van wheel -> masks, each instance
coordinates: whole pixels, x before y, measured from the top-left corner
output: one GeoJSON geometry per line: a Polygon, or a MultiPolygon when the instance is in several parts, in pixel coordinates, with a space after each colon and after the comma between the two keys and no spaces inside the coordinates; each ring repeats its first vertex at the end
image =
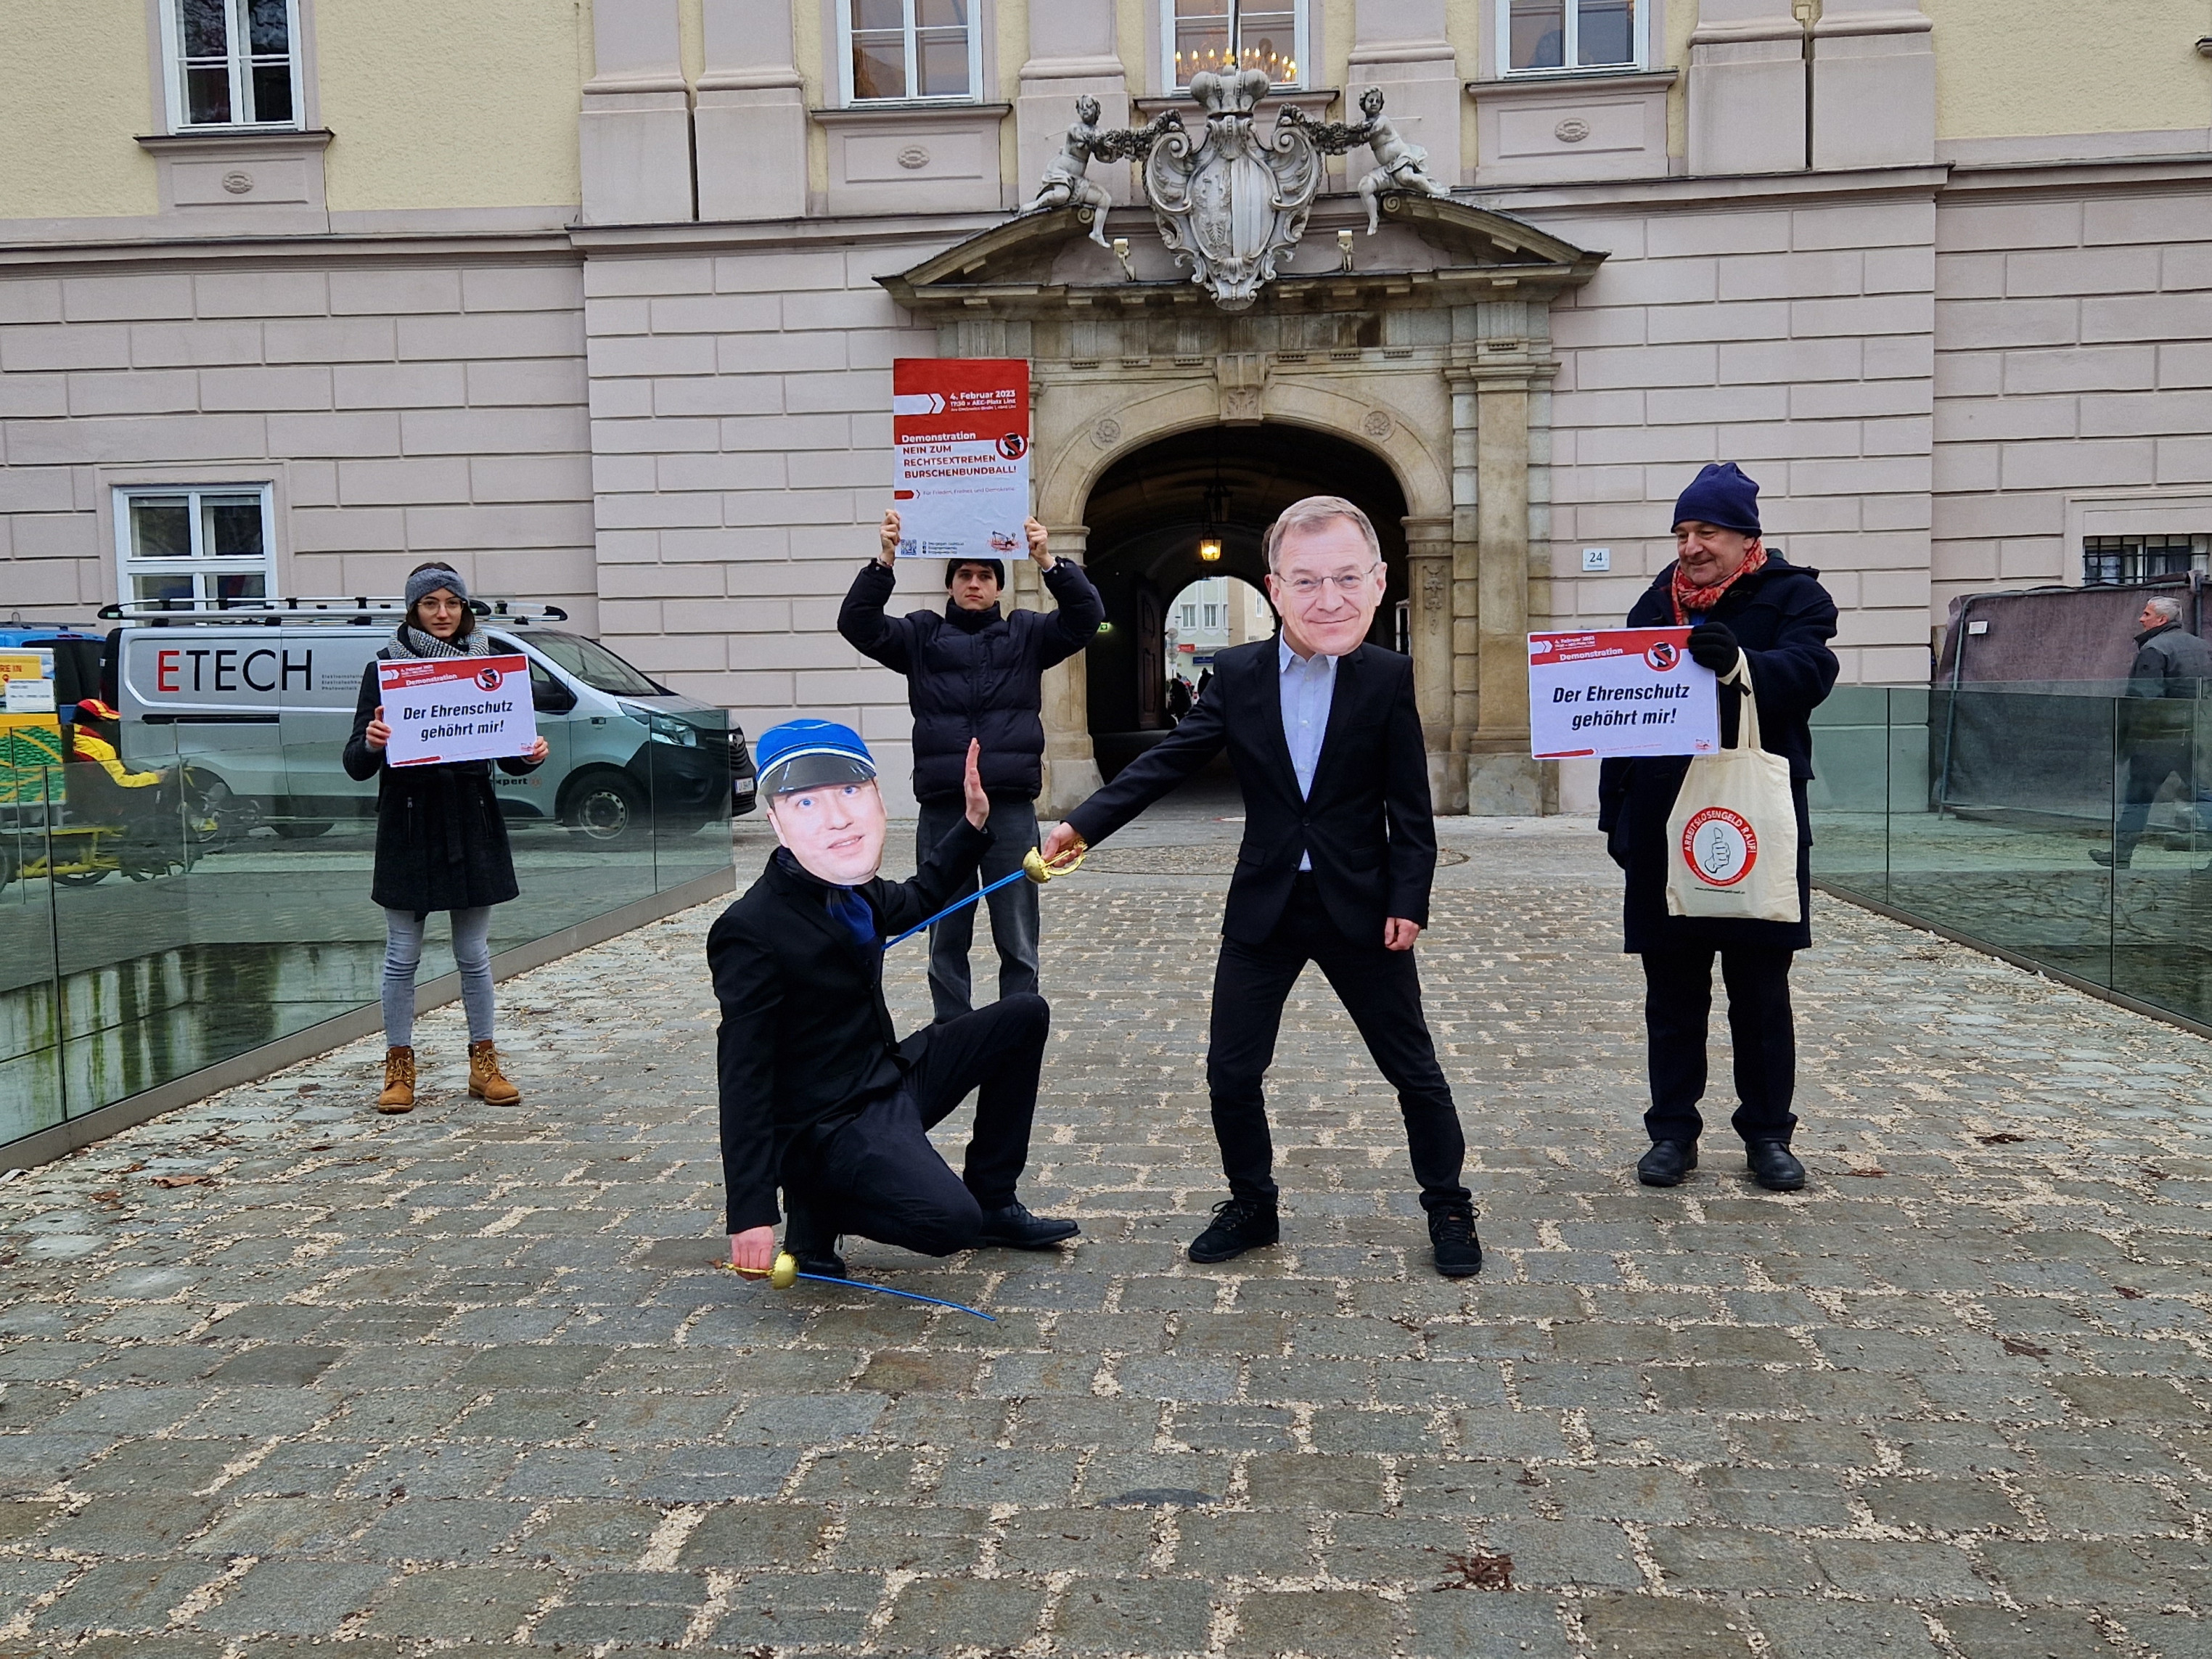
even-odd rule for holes
{"type": "Polygon", "coordinates": [[[640,845],[651,833],[651,818],[642,791],[622,775],[611,772],[596,772],[573,790],[562,821],[584,838],[598,845],[613,847],[640,845]]]}
{"type": "Polygon", "coordinates": [[[289,840],[307,840],[320,836],[330,831],[334,825],[331,820],[290,820],[273,822],[270,826],[278,837],[289,840]]]}

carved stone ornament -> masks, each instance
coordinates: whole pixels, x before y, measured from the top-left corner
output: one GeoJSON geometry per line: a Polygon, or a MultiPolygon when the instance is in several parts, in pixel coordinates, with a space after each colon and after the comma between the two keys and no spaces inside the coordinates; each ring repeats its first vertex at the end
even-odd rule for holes
{"type": "Polygon", "coordinates": [[[1571,144],[1582,143],[1589,137],[1591,130],[1588,123],[1578,118],[1571,117],[1561,119],[1554,127],[1554,136],[1559,142],[1571,144]]]}
{"type": "Polygon", "coordinates": [[[1103,247],[1108,194],[1085,175],[1090,161],[1141,157],[1143,186],[1166,247],[1225,312],[1247,310],[1300,238],[1325,174],[1324,157],[1369,144],[1377,166],[1359,184],[1372,234],[1382,198],[1407,191],[1449,194],[1425,170],[1426,153],[1402,138],[1383,113],[1383,94],[1372,87],[1359,100],[1364,119],[1355,124],[1315,122],[1292,106],[1280,107],[1272,131],[1255,131],[1255,111],[1273,88],[1266,72],[1247,69],[1227,74],[1194,75],[1188,92],[1207,117],[1204,133],[1194,140],[1177,112],[1165,112],[1143,129],[1101,131],[1097,101],[1081,96],[1061,152],[1048,163],[1037,194],[1024,210],[1042,211],[1072,206],[1092,210],[1091,237],[1103,247]]]}
{"type": "Polygon", "coordinates": [[[1122,430],[1120,422],[1113,416],[1105,416],[1098,420],[1093,426],[1091,435],[1094,444],[1102,450],[1109,449],[1121,439],[1122,430]]]}
{"type": "Polygon", "coordinates": [[[920,144],[909,144],[898,151],[895,158],[899,167],[909,170],[918,170],[929,165],[932,156],[928,149],[920,144]]]}
{"type": "Polygon", "coordinates": [[[252,175],[242,171],[234,170],[224,173],[220,181],[222,188],[228,192],[236,195],[250,194],[256,185],[252,175]]]}
{"type": "Polygon", "coordinates": [[[1388,439],[1395,429],[1391,416],[1385,410],[1376,409],[1369,410],[1361,422],[1361,428],[1367,436],[1379,441],[1388,439]]]}

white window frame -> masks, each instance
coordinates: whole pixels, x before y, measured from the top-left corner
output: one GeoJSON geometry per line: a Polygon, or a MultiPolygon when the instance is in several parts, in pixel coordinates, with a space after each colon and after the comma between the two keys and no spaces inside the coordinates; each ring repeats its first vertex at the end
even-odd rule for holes
{"type": "Polygon", "coordinates": [[[1632,46],[1632,62],[1578,67],[1580,11],[1586,0],[1565,0],[1563,64],[1558,67],[1521,69],[1511,68],[1511,0],[1494,0],[1496,59],[1499,79],[1599,76],[1642,72],[1650,61],[1650,47],[1651,13],[1658,0],[1636,0],[1632,46]]]}
{"type": "MultiPolygon", "coordinates": [[[[1179,78],[1176,70],[1175,0],[1158,0],[1160,40],[1159,76],[1162,88],[1169,96],[1187,89],[1188,82],[1179,78]]],[[[1310,0],[1288,0],[1287,9],[1292,12],[1294,48],[1291,58],[1298,73],[1294,80],[1276,83],[1279,89],[1298,89],[1311,85],[1309,33],[1311,10],[1310,0]]],[[[1243,9],[1243,0],[1231,0],[1233,39],[1234,21],[1243,9]]],[[[1269,11],[1285,9],[1279,0],[1264,6],[1269,11]]]]}
{"type": "MultiPolygon", "coordinates": [[[[172,134],[190,134],[303,131],[306,126],[304,61],[300,0],[286,0],[289,64],[291,84],[291,116],[287,120],[195,124],[190,121],[180,21],[174,0],[159,0],[158,18],[167,105],[167,131],[172,134]]],[[[245,107],[251,66],[250,34],[242,51],[237,27],[241,0],[226,0],[232,18],[231,50],[228,55],[231,109],[234,112],[245,107]]]]}
{"type": "Polygon", "coordinates": [[[256,574],[255,562],[248,558],[216,558],[204,553],[204,496],[258,494],[262,518],[262,550],[258,564],[266,598],[274,599],[278,592],[274,483],[270,480],[221,483],[154,483],[113,486],[112,492],[116,548],[118,597],[125,604],[138,603],[132,578],[139,574],[192,574],[195,599],[214,599],[199,578],[220,574],[256,574]],[[133,555],[130,504],[137,498],[186,496],[191,551],[185,558],[141,558],[133,555]]]}
{"type": "MultiPolygon", "coordinates": [[[[842,107],[868,109],[915,106],[957,107],[983,102],[983,37],[986,32],[986,0],[969,0],[968,46],[969,91],[963,95],[924,95],[915,94],[896,98],[858,98],[853,77],[853,0],[833,0],[836,25],[838,82],[842,107]]],[[[908,82],[911,88],[920,70],[915,42],[918,0],[902,0],[908,82]]]]}

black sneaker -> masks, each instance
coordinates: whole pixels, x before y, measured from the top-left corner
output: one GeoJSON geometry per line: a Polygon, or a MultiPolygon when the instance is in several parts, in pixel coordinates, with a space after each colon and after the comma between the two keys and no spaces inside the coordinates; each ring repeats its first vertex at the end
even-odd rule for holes
{"type": "Polygon", "coordinates": [[[1671,1187],[1680,1184],[1697,1165],[1698,1158],[1695,1143],[1663,1139],[1654,1142],[1639,1160],[1636,1170],[1640,1183],[1656,1187],[1671,1187]]]}
{"type": "Polygon", "coordinates": [[[1747,1165],[1755,1182],[1762,1188],[1774,1191],[1796,1191],[1802,1188],[1808,1181],[1805,1170],[1784,1142],[1769,1139],[1747,1142],[1746,1147],[1747,1165]]]}
{"type": "Polygon", "coordinates": [[[1430,1212],[1428,1224],[1437,1270],[1440,1275],[1453,1279],[1474,1276],[1480,1271],[1482,1255],[1471,1206],[1454,1205],[1430,1212]]]}
{"type": "Polygon", "coordinates": [[[1232,1198],[1213,1206],[1214,1221],[1189,1246],[1188,1255],[1193,1262],[1211,1263],[1230,1260],[1251,1249],[1276,1244],[1280,1237],[1277,1209],[1273,1200],[1232,1198]]]}
{"type": "Polygon", "coordinates": [[[976,1241],[977,1247],[996,1247],[1032,1250],[1049,1249],[1079,1233],[1079,1224],[1073,1220],[1036,1217],[1018,1200],[1002,1208],[984,1212],[976,1241]]]}

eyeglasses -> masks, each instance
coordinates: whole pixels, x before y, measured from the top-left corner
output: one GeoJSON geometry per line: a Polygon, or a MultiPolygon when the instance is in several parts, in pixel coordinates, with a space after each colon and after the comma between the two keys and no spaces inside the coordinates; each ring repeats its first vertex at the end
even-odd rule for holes
{"type": "Polygon", "coordinates": [[[1293,595],[1301,599],[1310,599],[1332,586],[1339,592],[1347,595],[1356,594],[1380,565],[1379,560],[1356,574],[1343,574],[1324,578],[1303,577],[1290,579],[1277,577],[1277,580],[1293,595]]]}

